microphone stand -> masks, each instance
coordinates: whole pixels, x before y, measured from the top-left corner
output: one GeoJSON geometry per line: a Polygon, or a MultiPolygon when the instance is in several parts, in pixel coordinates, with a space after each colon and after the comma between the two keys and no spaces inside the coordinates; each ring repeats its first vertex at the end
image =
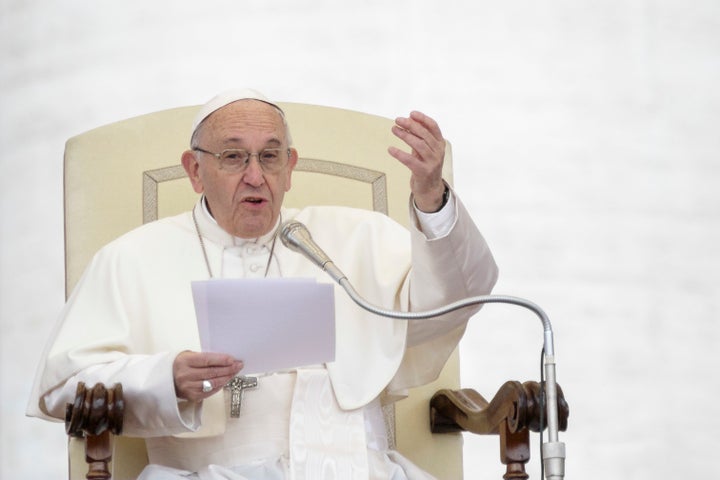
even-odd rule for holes
{"type": "Polygon", "coordinates": [[[523,307],[530,310],[538,316],[543,324],[544,336],[543,356],[546,381],[545,385],[547,410],[548,441],[542,445],[542,454],[547,480],[562,480],[564,476],[565,445],[559,439],[556,373],[554,355],[553,332],[549,319],[543,310],[533,302],[518,297],[499,295],[487,295],[467,298],[433,310],[413,312],[400,312],[380,308],[368,302],[360,296],[344,275],[337,269],[333,263],[329,261],[323,269],[340,284],[354,302],[364,309],[375,314],[390,318],[408,320],[420,320],[436,317],[466,307],[479,304],[494,303],[504,303],[523,307]],[[342,277],[336,278],[338,271],[342,277]]]}
{"type": "Polygon", "coordinates": [[[546,480],[564,480],[565,443],[559,442],[558,407],[553,332],[549,318],[541,308],[533,302],[517,297],[501,295],[487,295],[472,297],[456,301],[443,307],[425,311],[405,312],[384,309],[368,302],[358,294],[345,275],[323,251],[315,244],[305,226],[295,221],[288,221],[282,227],[281,240],[286,247],[302,254],[324,271],[343,288],[354,302],[362,308],[374,314],[390,318],[406,320],[419,320],[437,317],[468,306],[490,303],[504,303],[523,307],[535,313],[542,322],[544,331],[543,360],[546,380],[545,384],[547,411],[548,442],[543,443],[541,450],[546,480]]]}

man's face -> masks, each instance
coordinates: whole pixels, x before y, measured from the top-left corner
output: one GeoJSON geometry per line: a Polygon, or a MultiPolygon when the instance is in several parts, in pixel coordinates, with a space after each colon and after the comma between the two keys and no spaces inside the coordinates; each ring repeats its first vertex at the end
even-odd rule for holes
{"type": "MultiPolygon", "coordinates": [[[[230,234],[243,238],[255,238],[267,233],[274,227],[279,215],[285,192],[290,189],[292,171],[297,161],[297,152],[292,148],[286,166],[278,172],[270,174],[263,171],[255,154],[250,159],[247,168],[242,172],[230,173],[220,168],[220,162],[212,155],[196,151],[187,151],[183,154],[182,162],[196,192],[205,194],[210,211],[220,226],[230,234]]],[[[218,153],[226,149],[244,149],[251,153],[257,153],[266,148],[280,148],[283,156],[288,156],[286,132],[280,113],[272,106],[260,101],[250,100],[240,100],[219,109],[206,118],[198,132],[196,146],[208,151],[218,153]]]]}

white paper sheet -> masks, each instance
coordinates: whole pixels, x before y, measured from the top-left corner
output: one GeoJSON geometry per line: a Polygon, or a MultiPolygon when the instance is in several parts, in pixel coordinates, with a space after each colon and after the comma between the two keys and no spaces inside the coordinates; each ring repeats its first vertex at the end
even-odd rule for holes
{"type": "Polygon", "coordinates": [[[243,374],[262,373],[334,361],[335,355],[335,326],[333,284],[318,283],[312,279],[215,279],[191,282],[202,350],[230,354],[244,362],[243,374]]]}

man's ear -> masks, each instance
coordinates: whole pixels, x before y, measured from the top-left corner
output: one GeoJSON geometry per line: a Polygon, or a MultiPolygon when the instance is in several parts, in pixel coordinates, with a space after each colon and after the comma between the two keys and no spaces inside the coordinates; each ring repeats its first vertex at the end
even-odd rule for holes
{"type": "Polygon", "coordinates": [[[192,150],[187,150],[182,154],[181,161],[195,192],[199,194],[203,193],[204,189],[202,183],[199,173],[199,163],[195,154],[192,150]]]}
{"type": "Polygon", "coordinates": [[[292,173],[297,164],[298,158],[298,151],[294,148],[289,148],[289,156],[287,172],[286,192],[290,190],[291,186],[291,179],[292,173]]]}

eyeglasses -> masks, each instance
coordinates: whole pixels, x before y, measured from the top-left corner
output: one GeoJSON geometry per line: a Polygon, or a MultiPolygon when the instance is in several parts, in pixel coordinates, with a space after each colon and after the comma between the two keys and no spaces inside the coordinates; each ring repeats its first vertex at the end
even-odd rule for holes
{"type": "Polygon", "coordinates": [[[197,151],[211,155],[218,159],[220,166],[219,168],[230,173],[240,173],[247,169],[251,156],[256,156],[261,169],[266,173],[277,173],[287,164],[287,160],[290,154],[290,149],[287,149],[287,155],[283,155],[283,148],[268,148],[256,153],[251,153],[243,149],[226,149],[217,154],[195,146],[191,149],[197,151]]]}

